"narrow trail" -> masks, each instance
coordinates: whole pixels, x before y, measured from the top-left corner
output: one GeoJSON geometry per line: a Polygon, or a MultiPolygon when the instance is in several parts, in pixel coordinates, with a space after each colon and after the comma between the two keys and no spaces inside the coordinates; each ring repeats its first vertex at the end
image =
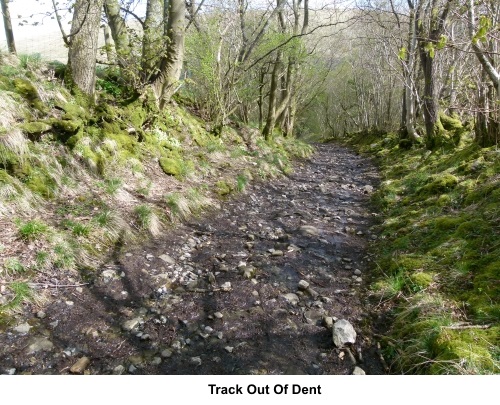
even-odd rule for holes
{"type": "Polygon", "coordinates": [[[369,259],[366,253],[372,219],[368,204],[369,196],[377,181],[376,171],[369,161],[345,148],[333,144],[317,146],[317,152],[308,160],[300,162],[291,176],[267,183],[250,185],[244,193],[224,203],[222,210],[178,227],[150,245],[127,249],[112,263],[102,268],[89,286],[56,289],[54,302],[26,322],[6,330],[0,337],[0,365],[3,373],[65,374],[83,355],[90,360],[85,372],[95,374],[351,374],[356,364],[370,374],[379,374],[383,370],[376,355],[370,329],[371,321],[362,292],[369,259]],[[331,322],[337,318],[350,321],[357,332],[357,342],[349,349],[337,349],[332,342],[331,322]]]}

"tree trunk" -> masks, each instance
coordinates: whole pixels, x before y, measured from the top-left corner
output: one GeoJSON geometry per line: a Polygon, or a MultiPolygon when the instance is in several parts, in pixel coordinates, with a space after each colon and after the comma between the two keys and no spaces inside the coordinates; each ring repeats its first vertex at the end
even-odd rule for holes
{"type": "Polygon", "coordinates": [[[439,143],[440,136],[443,129],[440,121],[438,100],[436,92],[436,76],[435,57],[438,46],[438,42],[441,38],[447,18],[454,0],[443,0],[443,4],[436,0],[432,0],[432,2],[421,0],[416,10],[415,17],[416,30],[418,41],[420,59],[424,76],[424,93],[423,98],[424,114],[424,118],[426,130],[426,144],[429,149],[435,148],[439,143]]]}
{"type": "Polygon", "coordinates": [[[278,115],[276,109],[278,92],[279,74],[281,70],[282,64],[282,51],[278,50],[272,74],[270,87],[267,118],[265,126],[263,130],[263,134],[266,140],[270,139],[276,123],[277,115],[278,115]]]}
{"type": "Polygon", "coordinates": [[[115,56],[113,52],[113,47],[112,36],[110,28],[108,24],[104,23],[103,28],[105,44],[105,49],[108,63],[114,63],[115,61],[115,56]]]}
{"type": "Polygon", "coordinates": [[[184,57],[184,47],[186,20],[185,19],[186,9],[184,0],[172,0],[164,2],[168,3],[168,20],[166,26],[166,35],[167,47],[166,54],[161,61],[158,74],[152,82],[153,89],[160,108],[163,108],[168,103],[178,87],[183,65],[184,57]]]}
{"type": "Polygon", "coordinates": [[[128,32],[124,19],[120,13],[120,5],[117,0],[104,0],[104,9],[115,47],[118,64],[122,67],[124,67],[130,54],[130,44],[128,32]]]}
{"type": "Polygon", "coordinates": [[[163,20],[164,14],[163,0],[147,0],[146,17],[144,23],[144,28],[142,44],[141,72],[141,76],[145,84],[148,82],[158,73],[157,71],[160,59],[163,55],[165,47],[164,40],[164,24],[163,20]]]}
{"type": "Polygon", "coordinates": [[[103,0],[77,0],[74,6],[74,10],[70,36],[70,40],[68,60],[68,73],[69,71],[68,83],[72,90],[77,90],[90,97],[94,97],[96,75],[95,73],[97,52],[98,48],[98,39],[103,0]]]}
{"type": "Polygon", "coordinates": [[[16,50],[14,37],[9,8],[8,6],[9,0],[0,0],[2,10],[4,25],[5,32],[7,43],[9,53],[16,54],[16,50]]]}

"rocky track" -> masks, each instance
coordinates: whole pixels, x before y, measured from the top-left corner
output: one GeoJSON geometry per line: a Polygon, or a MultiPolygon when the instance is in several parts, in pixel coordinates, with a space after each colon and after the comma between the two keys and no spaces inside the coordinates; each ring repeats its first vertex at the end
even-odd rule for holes
{"type": "Polygon", "coordinates": [[[369,161],[347,149],[334,145],[319,145],[311,159],[298,163],[293,175],[266,184],[258,183],[249,186],[246,192],[224,203],[221,210],[177,227],[148,246],[128,247],[110,263],[102,268],[90,284],[58,288],[53,292],[54,301],[42,311],[35,309],[25,320],[4,330],[0,337],[0,372],[12,374],[64,374],[68,373],[113,374],[351,374],[354,370],[374,374],[383,373],[372,337],[369,309],[363,298],[363,287],[369,262],[366,252],[372,216],[367,202],[377,180],[376,171],[369,161]],[[338,320],[347,320],[357,332],[356,342],[339,349],[332,341],[332,325],[338,320]]]}

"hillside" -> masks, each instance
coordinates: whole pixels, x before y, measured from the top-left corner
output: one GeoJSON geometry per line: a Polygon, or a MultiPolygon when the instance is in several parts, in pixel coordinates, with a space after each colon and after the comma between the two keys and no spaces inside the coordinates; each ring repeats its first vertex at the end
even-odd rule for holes
{"type": "Polygon", "coordinates": [[[41,288],[49,279],[52,285],[77,283],[82,272],[91,274],[116,251],[123,247],[168,231],[178,221],[211,209],[218,209],[220,201],[235,193],[243,192],[248,183],[283,175],[291,171],[290,158],[307,156],[313,149],[293,139],[278,139],[272,142],[264,142],[251,127],[227,128],[217,137],[206,130],[205,124],[185,107],[173,105],[154,115],[147,113],[142,99],[117,103],[103,91],[95,107],[81,106],[54,76],[54,70],[40,62],[23,68],[15,57],[0,67],[0,103],[2,111],[0,126],[0,210],[2,232],[0,236],[0,259],[2,270],[1,320],[3,327],[11,322],[11,316],[28,303],[44,303],[50,296],[50,289],[41,288]]]}

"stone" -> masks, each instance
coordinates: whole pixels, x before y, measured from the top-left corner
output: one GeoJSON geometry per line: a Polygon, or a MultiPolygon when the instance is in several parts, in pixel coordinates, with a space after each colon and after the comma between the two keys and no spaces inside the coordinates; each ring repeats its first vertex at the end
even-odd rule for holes
{"type": "Polygon", "coordinates": [[[363,275],[362,274],[361,270],[357,269],[354,271],[354,275],[359,276],[363,275]]]}
{"type": "Polygon", "coordinates": [[[232,353],[234,349],[234,347],[228,346],[227,345],[224,349],[229,353],[232,353]]]}
{"type": "Polygon", "coordinates": [[[195,365],[196,366],[201,366],[202,362],[201,357],[197,356],[198,357],[192,357],[190,360],[191,364],[195,365]]]}
{"type": "Polygon", "coordinates": [[[86,369],[90,364],[90,360],[89,358],[84,356],[85,357],[80,358],[76,363],[71,366],[70,371],[73,374],[83,374],[86,369]]]}
{"type": "Polygon", "coordinates": [[[160,357],[154,357],[152,361],[151,360],[151,365],[157,366],[161,364],[162,360],[160,357]]]}
{"type": "Polygon", "coordinates": [[[159,260],[160,259],[166,263],[169,264],[173,265],[175,264],[175,260],[170,256],[166,254],[163,254],[159,256],[159,260]]]}
{"type": "Polygon", "coordinates": [[[45,352],[50,351],[52,350],[54,346],[52,342],[48,339],[44,337],[38,337],[31,340],[27,350],[27,354],[32,354],[40,352],[45,352]]]}
{"type": "Polygon", "coordinates": [[[104,270],[101,275],[101,276],[104,280],[108,280],[108,281],[117,277],[117,274],[115,270],[104,270]]]}
{"type": "Polygon", "coordinates": [[[38,319],[39,318],[40,319],[44,319],[46,317],[46,313],[43,311],[38,311],[36,315],[38,319]]]}
{"type": "Polygon", "coordinates": [[[334,322],[333,318],[329,316],[324,316],[323,319],[323,323],[326,328],[331,329],[333,328],[334,322]]]}
{"type": "Polygon", "coordinates": [[[11,369],[6,369],[5,371],[5,375],[15,375],[16,371],[17,371],[16,368],[9,368],[11,369]]]}
{"type": "Polygon", "coordinates": [[[161,356],[165,358],[170,358],[173,354],[172,350],[168,349],[166,349],[161,352],[161,356]]]}
{"type": "Polygon", "coordinates": [[[227,292],[232,290],[232,287],[230,282],[227,282],[221,285],[221,289],[222,291],[226,291],[227,292]]]}
{"type": "Polygon", "coordinates": [[[284,294],[283,296],[287,302],[293,305],[296,305],[299,301],[300,300],[298,296],[296,294],[292,293],[287,293],[289,294],[284,294]]]}
{"type": "Polygon", "coordinates": [[[369,185],[366,185],[362,187],[362,191],[366,194],[369,194],[373,192],[374,190],[373,186],[369,185]]]}
{"type": "Polygon", "coordinates": [[[357,335],[353,327],[350,322],[344,319],[342,319],[335,322],[333,326],[333,342],[338,348],[342,348],[346,343],[354,344],[356,340],[357,335]]]}
{"type": "Polygon", "coordinates": [[[29,333],[29,332],[32,327],[27,323],[24,323],[19,325],[12,329],[17,333],[21,334],[25,334],[29,333]]]}
{"type": "Polygon", "coordinates": [[[113,375],[122,375],[125,371],[126,370],[124,366],[122,365],[117,365],[113,370],[113,375]]]}
{"type": "Polygon", "coordinates": [[[251,266],[242,266],[240,269],[241,273],[244,278],[249,279],[253,278],[255,275],[255,268],[251,266]]]}
{"type": "Polygon", "coordinates": [[[223,314],[220,312],[215,312],[214,315],[214,317],[218,319],[222,319],[223,318],[223,314]]]}
{"type": "Polygon", "coordinates": [[[354,369],[354,372],[353,370],[352,375],[366,375],[365,371],[359,367],[357,365],[354,369]]]}
{"type": "Polygon", "coordinates": [[[139,317],[137,317],[130,320],[126,321],[122,324],[122,328],[127,331],[131,331],[137,328],[143,322],[143,318],[139,317]]]}
{"type": "Polygon", "coordinates": [[[299,228],[299,232],[304,236],[319,236],[320,232],[319,229],[313,226],[309,225],[304,225],[299,228]]]}
{"type": "Polygon", "coordinates": [[[301,290],[306,290],[308,289],[310,285],[307,281],[304,280],[300,280],[298,284],[298,289],[301,290]]]}

